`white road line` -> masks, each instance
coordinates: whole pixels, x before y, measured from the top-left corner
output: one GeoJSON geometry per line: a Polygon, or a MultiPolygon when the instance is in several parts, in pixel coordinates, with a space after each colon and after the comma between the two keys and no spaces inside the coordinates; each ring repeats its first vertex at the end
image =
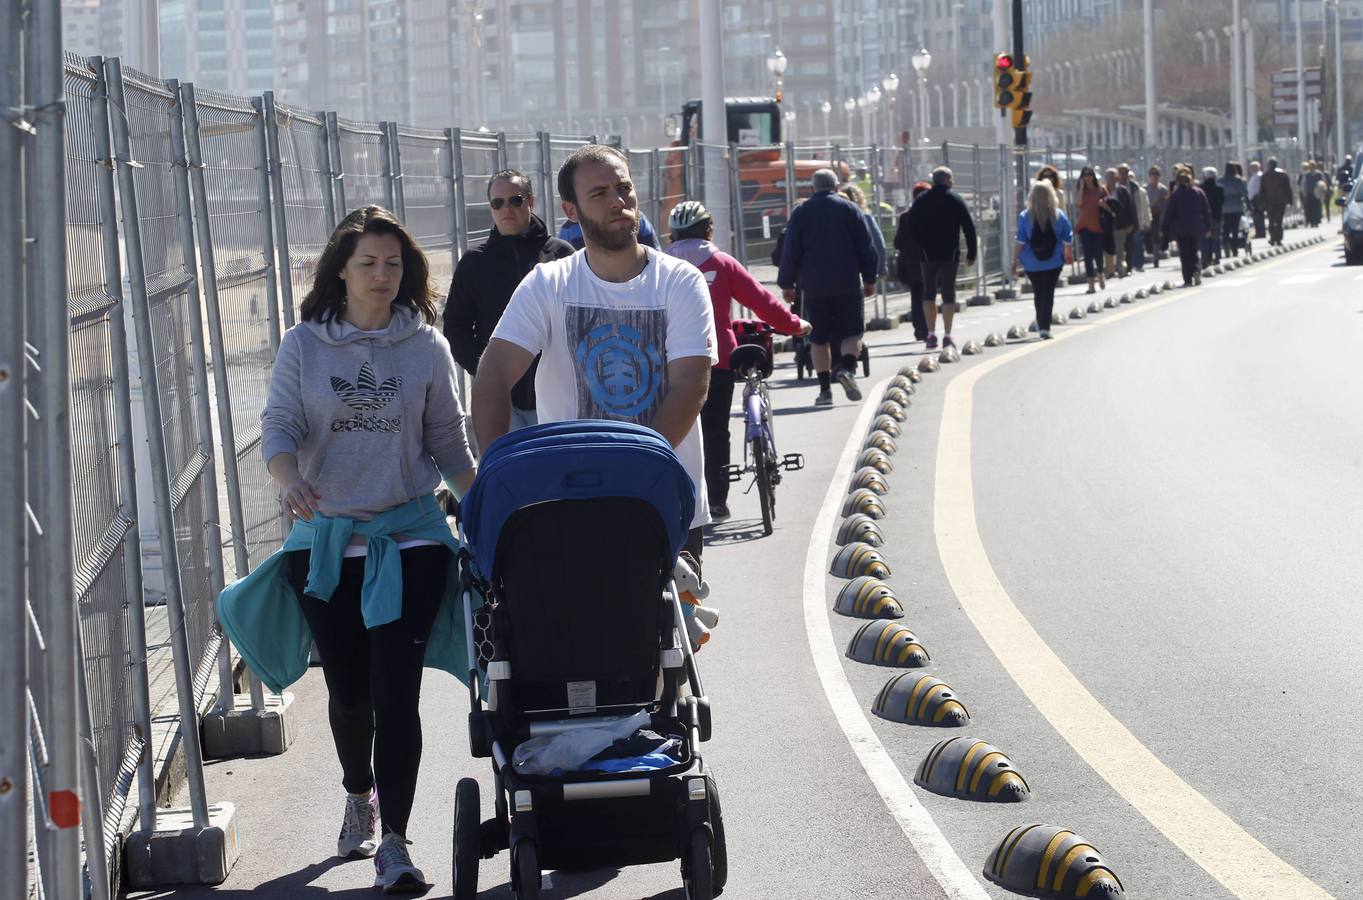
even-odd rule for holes
{"type": "Polygon", "coordinates": [[[1240,276],[1236,277],[1218,277],[1213,281],[1205,283],[1207,287],[1216,288],[1224,288],[1243,287],[1257,280],[1257,276],[1240,276]]]}
{"type": "Polygon", "coordinates": [[[877,403],[868,398],[879,396],[888,382],[888,378],[871,389],[834,470],[828,490],[815,521],[807,551],[803,592],[805,626],[814,666],[835,717],[862,766],[890,812],[933,877],[952,900],[988,900],[988,896],[974,874],[958,856],[918,798],[875,733],[847,679],[829,623],[825,570],[832,536],[846,484],[877,403]]]}
{"type": "Polygon", "coordinates": [[[1279,285],[1287,285],[1310,284],[1322,281],[1329,277],[1329,273],[1313,273],[1289,277],[1278,282],[1279,285]]]}
{"type": "Polygon", "coordinates": [[[1013,603],[993,569],[977,528],[971,466],[973,388],[982,377],[1021,357],[1193,294],[1196,289],[1109,316],[1083,330],[1061,332],[1053,342],[1029,344],[965,371],[949,383],[944,401],[936,471],[934,529],[941,559],[957,599],[1002,665],[1037,708],[1096,773],[1189,857],[1237,897],[1258,900],[1329,898],[1329,894],[1242,829],[1239,825],[1165,765],[1085,688],[1013,603]]]}

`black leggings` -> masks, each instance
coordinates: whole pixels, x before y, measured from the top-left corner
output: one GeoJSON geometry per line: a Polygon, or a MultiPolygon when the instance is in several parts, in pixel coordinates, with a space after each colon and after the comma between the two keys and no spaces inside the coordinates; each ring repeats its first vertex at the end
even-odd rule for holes
{"type": "Polygon", "coordinates": [[[1185,285],[1193,282],[1194,277],[1200,270],[1199,252],[1200,240],[1197,235],[1185,235],[1176,237],[1182,270],[1182,274],[1185,285]]]}
{"type": "Polygon", "coordinates": [[[308,551],[291,552],[288,572],[321,657],[328,692],[330,723],[346,790],[358,794],[377,786],[384,834],[394,832],[405,836],[414,798],[422,746],[419,700],[426,643],[445,590],[450,552],[444,545],[413,547],[401,551],[403,585],[402,616],[394,622],[372,629],[365,628],[360,605],[365,559],[360,557],[344,559],[339,582],[329,602],[303,594],[311,558],[308,551]]]}
{"type": "Polygon", "coordinates": [[[704,470],[709,504],[713,506],[726,504],[729,492],[728,466],[731,458],[730,419],[732,402],[735,390],[736,376],[732,370],[713,367],[711,371],[708,394],[700,412],[704,454],[704,470]]]}
{"type": "Polygon", "coordinates": [[[1063,271],[1063,266],[1058,268],[1025,272],[1033,288],[1033,296],[1038,332],[1047,331],[1051,328],[1055,292],[1057,284],[1063,271]]]}

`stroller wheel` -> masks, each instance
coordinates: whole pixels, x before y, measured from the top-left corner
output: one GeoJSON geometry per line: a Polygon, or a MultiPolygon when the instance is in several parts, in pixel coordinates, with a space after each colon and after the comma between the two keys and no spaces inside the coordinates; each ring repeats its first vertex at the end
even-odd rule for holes
{"type": "Polygon", "coordinates": [[[541,875],[534,840],[521,839],[512,850],[512,860],[513,874],[516,896],[520,900],[539,900],[541,884],[541,875]]]}
{"type": "Polygon", "coordinates": [[[707,791],[710,807],[710,822],[713,835],[713,844],[711,852],[712,868],[712,896],[718,896],[726,885],[728,872],[727,849],[719,792],[713,774],[707,771],[707,791]]]}
{"type": "Polygon", "coordinates": [[[474,778],[464,778],[459,781],[456,788],[455,803],[453,863],[454,900],[474,900],[478,891],[478,871],[481,854],[481,833],[479,784],[474,778]]]}
{"type": "Polygon", "coordinates": [[[711,900],[715,896],[713,876],[710,836],[703,827],[691,831],[683,874],[683,878],[687,900],[711,900]]]}

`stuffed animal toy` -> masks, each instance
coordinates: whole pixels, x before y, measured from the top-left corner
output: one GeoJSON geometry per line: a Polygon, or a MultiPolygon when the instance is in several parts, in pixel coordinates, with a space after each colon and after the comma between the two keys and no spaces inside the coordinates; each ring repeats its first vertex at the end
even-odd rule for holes
{"type": "Polygon", "coordinates": [[[683,552],[679,557],[673,574],[693,651],[697,651],[711,639],[710,630],[718,625],[719,618],[718,610],[702,605],[701,601],[708,598],[710,589],[708,583],[700,578],[688,553],[683,552]]]}

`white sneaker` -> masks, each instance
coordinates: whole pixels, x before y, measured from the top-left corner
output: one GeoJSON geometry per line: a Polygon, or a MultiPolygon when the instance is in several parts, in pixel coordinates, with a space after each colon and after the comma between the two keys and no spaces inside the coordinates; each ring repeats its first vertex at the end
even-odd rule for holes
{"type": "Polygon", "coordinates": [[[347,859],[359,859],[373,857],[378,845],[377,834],[379,811],[376,791],[371,789],[368,795],[348,795],[338,843],[337,856],[347,859]]]}
{"type": "Polygon", "coordinates": [[[416,893],[425,890],[428,886],[421,871],[412,864],[407,848],[410,842],[395,832],[391,832],[384,836],[375,856],[375,866],[376,874],[374,887],[382,888],[384,893],[389,894],[416,893]]]}

